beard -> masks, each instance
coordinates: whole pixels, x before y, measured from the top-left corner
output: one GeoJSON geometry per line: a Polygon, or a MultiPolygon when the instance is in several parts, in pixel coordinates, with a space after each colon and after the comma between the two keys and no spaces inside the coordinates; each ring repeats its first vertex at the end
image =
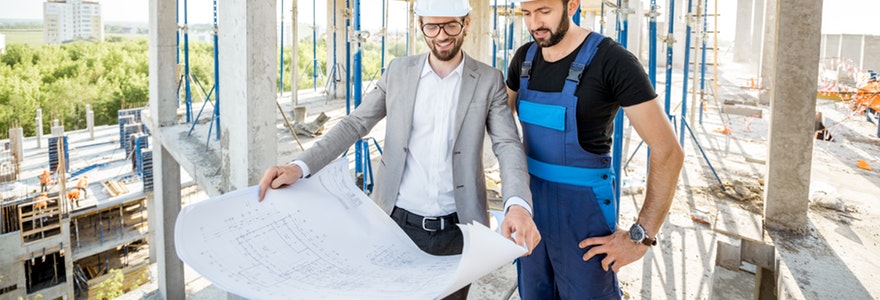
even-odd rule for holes
{"type": "Polygon", "coordinates": [[[463,31],[463,33],[457,36],[453,37],[447,37],[447,39],[442,41],[434,40],[427,43],[429,47],[434,56],[441,61],[449,61],[453,59],[460,51],[463,44],[463,40],[466,35],[463,31]],[[451,49],[443,50],[438,50],[438,46],[435,44],[442,43],[446,43],[451,41],[452,45],[451,49]]]}
{"type": "Polygon", "coordinates": [[[530,32],[537,45],[541,47],[550,47],[555,45],[559,43],[564,37],[570,27],[570,23],[567,18],[568,14],[567,7],[564,13],[555,32],[546,27],[542,27],[535,30],[531,30],[530,32]],[[534,32],[539,30],[545,30],[549,32],[550,36],[546,38],[541,39],[535,38],[534,32]]]}

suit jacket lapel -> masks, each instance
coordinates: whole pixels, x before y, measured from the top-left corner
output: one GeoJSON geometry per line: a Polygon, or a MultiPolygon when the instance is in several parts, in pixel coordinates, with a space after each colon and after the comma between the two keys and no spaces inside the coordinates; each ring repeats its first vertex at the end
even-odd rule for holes
{"type": "Polygon", "coordinates": [[[455,123],[453,141],[453,145],[459,134],[466,115],[473,99],[480,75],[477,71],[477,65],[475,60],[466,54],[464,54],[465,59],[461,77],[460,88],[460,92],[455,115],[455,123]]]}
{"type": "Polygon", "coordinates": [[[423,55],[418,55],[416,59],[410,61],[403,73],[400,75],[404,76],[399,84],[403,85],[403,91],[400,95],[405,99],[397,99],[401,101],[401,107],[404,121],[400,129],[405,131],[403,135],[404,146],[408,146],[412,126],[414,110],[414,103],[417,97],[417,93],[418,83],[420,79],[421,72],[427,60],[427,54],[421,54],[423,55]],[[412,80],[412,76],[415,76],[415,81],[412,80]]]}

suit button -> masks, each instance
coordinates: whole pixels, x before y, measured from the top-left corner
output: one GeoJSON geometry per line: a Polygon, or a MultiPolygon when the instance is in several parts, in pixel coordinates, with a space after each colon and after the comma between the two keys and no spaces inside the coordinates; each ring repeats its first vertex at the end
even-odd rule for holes
{"type": "Polygon", "coordinates": [[[602,159],[602,164],[607,164],[608,163],[608,159],[602,159]]]}
{"type": "Polygon", "coordinates": [[[602,179],[608,179],[608,175],[607,174],[603,174],[605,175],[602,175],[602,179]]]}
{"type": "Polygon", "coordinates": [[[612,202],[610,200],[606,199],[605,201],[604,199],[604,204],[607,205],[608,205],[612,202]]]}
{"type": "Polygon", "coordinates": [[[465,187],[463,185],[460,185],[456,186],[456,189],[459,189],[465,187]]]}
{"type": "Polygon", "coordinates": [[[403,150],[405,153],[408,152],[408,148],[406,147],[404,147],[403,150]]]}
{"type": "Polygon", "coordinates": [[[460,151],[456,151],[452,154],[457,155],[461,154],[461,152],[460,151]]]}

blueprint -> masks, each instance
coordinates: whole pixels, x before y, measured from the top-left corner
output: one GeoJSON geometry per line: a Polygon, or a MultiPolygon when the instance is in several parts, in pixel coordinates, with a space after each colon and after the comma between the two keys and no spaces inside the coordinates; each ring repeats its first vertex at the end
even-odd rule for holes
{"type": "Polygon", "coordinates": [[[463,255],[435,256],[422,252],[399,227],[396,223],[355,186],[351,178],[346,160],[342,159],[332,163],[316,174],[285,188],[269,190],[263,203],[257,201],[258,187],[252,187],[235,191],[182,208],[175,226],[175,242],[178,255],[187,264],[218,287],[243,297],[261,299],[436,299],[449,294],[522,255],[527,251],[480,224],[460,225],[465,239],[463,255]]]}

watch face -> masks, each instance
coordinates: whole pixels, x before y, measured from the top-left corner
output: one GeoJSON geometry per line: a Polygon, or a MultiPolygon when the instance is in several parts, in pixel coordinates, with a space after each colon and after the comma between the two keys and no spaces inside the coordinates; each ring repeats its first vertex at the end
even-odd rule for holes
{"type": "Polygon", "coordinates": [[[631,239],[636,242],[641,242],[644,238],[645,234],[643,228],[637,224],[635,224],[630,228],[629,233],[631,239]]]}

